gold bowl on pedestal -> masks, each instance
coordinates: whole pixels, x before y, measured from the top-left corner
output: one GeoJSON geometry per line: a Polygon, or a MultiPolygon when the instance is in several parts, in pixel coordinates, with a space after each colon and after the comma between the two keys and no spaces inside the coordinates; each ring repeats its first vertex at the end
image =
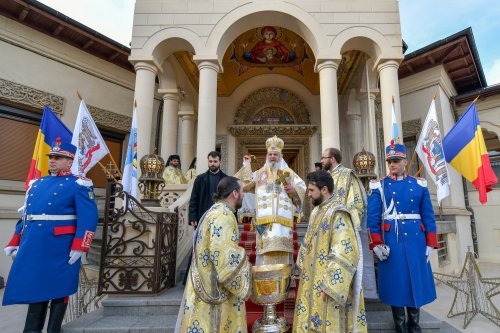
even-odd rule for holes
{"type": "Polygon", "coordinates": [[[256,321],[252,328],[252,332],[257,333],[269,333],[273,332],[280,333],[288,331],[288,326],[284,318],[281,318],[276,315],[275,306],[285,301],[288,295],[288,289],[290,284],[293,265],[287,264],[276,264],[274,265],[265,265],[252,267],[253,278],[251,300],[256,304],[264,306],[265,310],[264,316],[256,321]]]}

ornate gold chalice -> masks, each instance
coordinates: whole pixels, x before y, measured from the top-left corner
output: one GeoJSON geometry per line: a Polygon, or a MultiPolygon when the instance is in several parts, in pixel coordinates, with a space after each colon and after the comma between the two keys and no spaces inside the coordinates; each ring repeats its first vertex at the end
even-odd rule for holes
{"type": "Polygon", "coordinates": [[[252,266],[253,276],[253,285],[251,299],[254,303],[265,307],[264,317],[257,319],[252,328],[252,333],[285,333],[289,328],[285,318],[278,317],[276,313],[276,305],[281,303],[287,298],[288,290],[290,284],[293,265],[287,264],[276,264],[272,265],[252,266]]]}

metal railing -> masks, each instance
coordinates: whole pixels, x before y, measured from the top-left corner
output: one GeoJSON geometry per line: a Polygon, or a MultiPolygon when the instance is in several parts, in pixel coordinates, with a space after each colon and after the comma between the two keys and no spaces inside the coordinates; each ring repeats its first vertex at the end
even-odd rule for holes
{"type": "Polygon", "coordinates": [[[106,210],[103,233],[98,289],[99,295],[104,294],[158,294],[175,285],[176,259],[176,252],[178,240],[178,214],[173,212],[155,211],[145,208],[133,197],[123,191],[121,184],[117,184],[114,194],[110,185],[108,185],[106,199],[106,210]]]}

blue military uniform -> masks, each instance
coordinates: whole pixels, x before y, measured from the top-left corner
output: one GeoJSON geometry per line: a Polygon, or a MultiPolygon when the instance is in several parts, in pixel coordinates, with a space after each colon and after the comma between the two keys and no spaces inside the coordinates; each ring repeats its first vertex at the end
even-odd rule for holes
{"type": "MultiPolygon", "coordinates": [[[[410,307],[417,308],[433,301],[436,297],[435,287],[431,267],[426,258],[426,250],[427,246],[437,249],[436,228],[435,218],[426,180],[405,175],[399,179],[395,179],[388,176],[381,180],[375,180],[370,183],[371,194],[368,199],[367,223],[371,240],[370,249],[384,243],[390,247],[390,253],[387,260],[378,262],[378,283],[381,302],[397,307],[410,307]]],[[[406,152],[403,145],[393,144],[386,148],[386,155],[387,159],[406,158],[406,152]]]]}
{"type": "MultiPolygon", "coordinates": [[[[76,292],[78,287],[80,260],[73,264],[68,263],[70,250],[88,251],[95,231],[98,219],[98,213],[91,181],[77,177],[66,171],[53,176],[43,177],[33,182],[27,191],[23,218],[17,223],[15,233],[8,246],[20,246],[10,272],[3,300],[3,305],[36,303],[65,297],[76,292]]],[[[52,155],[57,155],[56,149],[51,149],[52,155]]]]}

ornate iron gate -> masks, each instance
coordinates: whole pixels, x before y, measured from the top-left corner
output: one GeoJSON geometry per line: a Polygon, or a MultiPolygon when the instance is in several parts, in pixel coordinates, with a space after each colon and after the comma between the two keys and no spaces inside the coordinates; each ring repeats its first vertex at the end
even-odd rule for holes
{"type": "Polygon", "coordinates": [[[106,199],[105,216],[101,254],[101,261],[98,290],[99,294],[158,294],[175,285],[178,214],[174,213],[149,210],[141,205],[136,199],[123,190],[120,184],[109,183],[107,188],[106,199]]]}

